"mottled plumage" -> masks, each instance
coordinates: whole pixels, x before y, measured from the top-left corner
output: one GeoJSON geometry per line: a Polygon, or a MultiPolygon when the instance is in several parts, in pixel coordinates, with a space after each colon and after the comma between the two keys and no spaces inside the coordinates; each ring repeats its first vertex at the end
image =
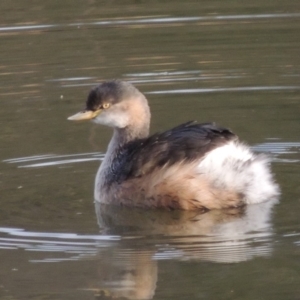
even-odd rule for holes
{"type": "Polygon", "coordinates": [[[208,152],[232,140],[236,140],[238,137],[229,130],[225,128],[219,127],[213,123],[198,124],[192,121],[178,126],[162,133],[157,133],[147,138],[134,140],[120,147],[116,153],[116,158],[112,163],[111,167],[112,171],[110,183],[114,181],[121,183],[125,180],[136,177],[140,177],[148,174],[152,172],[157,168],[161,168],[167,164],[170,166],[183,161],[187,163],[201,158],[208,152]]]}
{"type": "Polygon", "coordinates": [[[100,84],[91,91],[86,102],[85,110],[69,118],[71,120],[82,120],[91,119],[97,123],[112,127],[114,132],[103,161],[97,173],[95,185],[95,200],[101,203],[141,207],[193,210],[198,209],[206,210],[241,206],[247,204],[262,202],[279,194],[278,186],[274,183],[269,167],[269,161],[265,156],[254,154],[250,148],[239,142],[237,136],[227,129],[218,126],[213,123],[198,124],[194,122],[185,123],[162,133],[157,133],[149,137],[150,111],[146,97],[132,85],[121,81],[111,81],[100,84]]]}

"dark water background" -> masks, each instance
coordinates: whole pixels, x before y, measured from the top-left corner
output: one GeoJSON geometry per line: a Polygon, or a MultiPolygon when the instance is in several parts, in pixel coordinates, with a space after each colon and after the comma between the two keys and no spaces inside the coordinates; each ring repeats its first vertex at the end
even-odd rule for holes
{"type": "Polygon", "coordinates": [[[142,299],[300,299],[300,171],[300,5],[299,1],[191,1],[162,1],[124,0],[104,1],[2,0],[0,4],[0,208],[0,299],[110,299],[117,297],[142,299]],[[111,135],[110,129],[90,124],[73,124],[65,119],[82,108],[89,88],[103,80],[113,78],[129,80],[147,95],[152,112],[152,132],[161,131],[186,120],[214,121],[230,128],[258,151],[272,155],[272,167],[283,192],[279,202],[250,206],[243,211],[211,212],[203,215],[179,212],[158,212],[103,208],[95,207],[93,201],[94,176],[111,135]]]}

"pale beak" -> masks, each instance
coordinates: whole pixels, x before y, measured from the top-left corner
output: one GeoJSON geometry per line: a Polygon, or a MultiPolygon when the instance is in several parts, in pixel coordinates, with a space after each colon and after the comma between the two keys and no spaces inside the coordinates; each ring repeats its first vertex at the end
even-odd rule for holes
{"type": "Polygon", "coordinates": [[[93,111],[89,110],[83,111],[69,117],[68,116],[68,120],[77,121],[86,120],[90,120],[96,117],[100,114],[102,110],[101,109],[99,110],[93,111]]]}

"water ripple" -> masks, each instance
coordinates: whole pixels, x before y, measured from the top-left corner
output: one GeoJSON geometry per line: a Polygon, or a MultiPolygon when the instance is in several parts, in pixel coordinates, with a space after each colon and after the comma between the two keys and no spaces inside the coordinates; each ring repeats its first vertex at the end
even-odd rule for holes
{"type": "Polygon", "coordinates": [[[18,168],[30,168],[39,167],[54,166],[68,164],[78,163],[90,161],[100,161],[104,159],[104,154],[99,152],[93,152],[91,153],[70,154],[68,155],[55,155],[51,154],[36,156],[16,158],[11,159],[3,160],[3,162],[10,163],[19,164],[18,168]],[[38,163],[32,163],[28,164],[29,162],[33,162],[36,161],[43,161],[38,163]]]}
{"type": "Polygon", "coordinates": [[[293,154],[300,153],[300,142],[267,142],[269,143],[264,143],[253,146],[253,150],[257,151],[258,152],[267,152],[275,154],[293,154]]]}
{"type": "Polygon", "coordinates": [[[57,25],[30,25],[26,26],[16,26],[4,27],[0,27],[0,32],[15,31],[38,30],[52,28],[57,27],[57,25]]]}
{"type": "Polygon", "coordinates": [[[47,29],[67,27],[76,27],[78,28],[86,26],[116,26],[125,25],[148,24],[155,24],[178,23],[196,22],[219,21],[233,21],[246,20],[269,19],[292,18],[300,18],[300,13],[276,13],[274,14],[255,14],[233,15],[222,15],[206,16],[184,17],[154,17],[150,18],[130,19],[115,20],[117,19],[95,21],[97,22],[83,22],[64,24],[47,24],[16,26],[6,26],[0,27],[0,32],[19,31],[27,31],[47,29]]]}
{"type": "Polygon", "coordinates": [[[106,20],[97,22],[87,23],[78,23],[70,24],[70,26],[74,26],[95,25],[99,26],[116,25],[125,25],[144,24],[148,24],[171,23],[179,23],[209,21],[223,21],[229,20],[233,21],[238,20],[272,19],[285,18],[300,18],[300,13],[283,13],[281,14],[256,14],[234,15],[224,15],[206,16],[184,17],[171,17],[149,18],[139,19],[131,20],[133,19],[125,20],[106,20]]]}
{"type": "MultiPolygon", "coordinates": [[[[50,252],[57,252],[75,255],[77,256],[70,256],[72,257],[49,259],[53,262],[65,260],[78,260],[84,255],[95,255],[99,249],[110,247],[115,242],[120,240],[120,236],[114,235],[82,235],[74,233],[57,233],[35,232],[26,231],[19,228],[12,228],[0,227],[0,249],[7,249],[11,250],[18,249],[22,249],[27,251],[50,252]]],[[[47,261],[50,260],[46,258],[40,261],[47,261]]],[[[37,262],[36,260],[31,262],[37,262]]]]}
{"type": "MultiPolygon", "coordinates": [[[[206,80],[227,79],[238,79],[244,76],[235,75],[231,75],[225,76],[227,75],[222,75],[220,76],[207,76],[191,77],[171,78],[166,78],[146,79],[137,79],[127,80],[127,82],[129,82],[133,84],[150,83],[165,83],[170,82],[170,83],[174,82],[183,81],[193,81],[206,80]]],[[[76,83],[77,84],[63,84],[62,87],[67,88],[71,87],[88,86],[95,86],[99,83],[97,82],[93,82],[95,83],[84,83],[80,84],[76,83]]],[[[149,92],[145,94],[154,94],[158,92],[156,92],[149,92]]]]}
{"type": "Polygon", "coordinates": [[[268,91],[289,90],[300,90],[300,86],[258,86],[250,87],[246,86],[248,87],[240,87],[218,88],[209,88],[187,89],[167,90],[163,90],[148,92],[145,94],[182,94],[201,93],[210,93],[231,92],[238,92],[259,91],[268,91]]]}
{"type": "MultiPolygon", "coordinates": [[[[93,161],[101,161],[104,159],[105,153],[96,152],[84,153],[63,155],[59,155],[49,154],[16,158],[8,159],[2,161],[10,164],[17,164],[19,168],[24,168],[45,167],[62,165],[67,164],[79,163],[93,161]],[[36,161],[40,162],[34,163],[36,161]]],[[[295,163],[300,161],[300,159],[296,158],[292,159],[286,158],[280,158],[279,155],[292,154],[300,154],[300,142],[267,142],[252,146],[253,150],[260,153],[271,153],[274,157],[273,161],[278,162],[284,162],[295,163]]]]}
{"type": "Polygon", "coordinates": [[[71,81],[81,81],[94,79],[94,77],[70,77],[68,78],[60,78],[47,80],[47,82],[56,82],[71,81]]]}
{"type": "Polygon", "coordinates": [[[282,163],[299,163],[300,161],[300,156],[299,158],[300,150],[300,142],[266,142],[268,143],[264,143],[253,146],[252,149],[257,152],[264,153],[268,153],[272,154],[273,158],[272,159],[273,162],[282,163]],[[285,157],[279,157],[283,155],[294,155],[293,158],[285,157]]]}

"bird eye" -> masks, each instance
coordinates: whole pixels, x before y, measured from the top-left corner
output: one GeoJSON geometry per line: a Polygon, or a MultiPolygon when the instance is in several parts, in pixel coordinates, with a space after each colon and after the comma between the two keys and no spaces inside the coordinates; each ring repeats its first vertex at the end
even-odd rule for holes
{"type": "Polygon", "coordinates": [[[105,103],[101,106],[105,109],[109,108],[110,104],[109,103],[105,103]]]}

